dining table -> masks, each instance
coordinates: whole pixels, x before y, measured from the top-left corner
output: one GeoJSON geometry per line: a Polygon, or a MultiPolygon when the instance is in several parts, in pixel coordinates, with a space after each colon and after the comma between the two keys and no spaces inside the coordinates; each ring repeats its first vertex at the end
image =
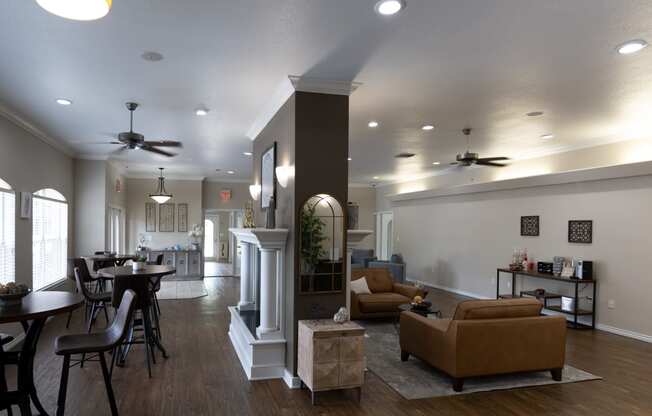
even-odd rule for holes
{"type": "Polygon", "coordinates": [[[136,260],[140,256],[133,254],[98,254],[94,255],[84,256],[83,258],[90,261],[94,263],[99,262],[106,264],[107,263],[112,263],[116,266],[124,266],[125,263],[130,260],[136,260]]]}
{"type": "Polygon", "coordinates": [[[18,355],[17,366],[17,390],[13,392],[23,397],[28,397],[41,415],[48,415],[40,402],[34,382],[34,360],[37,350],[38,341],[46,320],[50,317],[72,311],[81,306],[85,300],[82,295],[69,292],[57,291],[35,291],[22,298],[20,303],[14,304],[0,304],[0,324],[20,322],[25,330],[25,337],[18,355]]]}
{"type": "MultiPolygon", "coordinates": [[[[137,270],[130,266],[119,266],[102,268],[97,271],[98,276],[107,279],[112,280],[119,277],[138,279],[148,279],[153,286],[165,276],[176,273],[176,268],[172,266],[162,265],[146,265],[137,270]]],[[[154,336],[153,339],[154,344],[162,354],[165,359],[169,357],[163,345],[159,336],[154,336]]],[[[118,363],[124,363],[129,350],[129,348],[125,348],[118,363]]],[[[133,331],[130,331],[128,345],[130,345],[133,335],[133,331]]]]}

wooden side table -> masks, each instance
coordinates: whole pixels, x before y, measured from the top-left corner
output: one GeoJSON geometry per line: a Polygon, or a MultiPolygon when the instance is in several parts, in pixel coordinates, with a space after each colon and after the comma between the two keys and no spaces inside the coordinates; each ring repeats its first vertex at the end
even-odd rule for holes
{"type": "Polygon", "coordinates": [[[359,401],[361,396],[361,387],[364,382],[365,359],[364,354],[364,328],[353,322],[338,324],[329,319],[322,320],[301,320],[298,324],[298,374],[301,380],[311,391],[312,405],[316,403],[316,392],[341,389],[357,389],[359,401]]]}

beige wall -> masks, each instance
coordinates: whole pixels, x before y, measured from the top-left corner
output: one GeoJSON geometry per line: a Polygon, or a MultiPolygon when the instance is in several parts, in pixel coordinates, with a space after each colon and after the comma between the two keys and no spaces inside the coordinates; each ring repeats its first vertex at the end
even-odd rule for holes
{"type": "MultiPolygon", "coordinates": [[[[358,229],[373,230],[375,229],[374,213],[376,212],[376,192],[374,188],[368,187],[348,187],[348,198],[349,202],[356,202],[359,206],[359,222],[358,229]]],[[[359,245],[359,248],[374,249],[375,247],[375,234],[372,234],[364,239],[359,245]]]]}
{"type": "MultiPolygon", "coordinates": [[[[127,178],[127,252],[134,252],[138,245],[138,238],[141,233],[151,235],[153,240],[149,243],[150,248],[159,249],[178,244],[185,248],[189,243],[187,232],[178,232],[178,210],[175,206],[175,232],[158,232],[158,212],[157,216],[157,232],[145,232],[145,203],[153,201],[147,196],[156,190],[156,178],[149,179],[127,178]]],[[[167,191],[173,195],[169,203],[188,203],[189,212],[188,225],[189,230],[195,224],[202,224],[202,180],[176,180],[166,179],[165,184],[167,191]]]]}
{"type": "Polygon", "coordinates": [[[23,283],[31,286],[32,274],[32,226],[31,219],[20,219],[20,191],[32,192],[45,188],[52,188],[62,193],[68,201],[68,251],[71,256],[73,252],[74,242],[73,228],[74,196],[73,159],[67,155],[47,144],[0,115],[0,177],[11,185],[16,192],[16,279],[18,283],[23,283]]]}
{"type": "Polygon", "coordinates": [[[216,182],[204,180],[202,188],[202,200],[204,209],[244,209],[245,203],[251,200],[249,192],[249,187],[250,183],[216,182]],[[219,194],[221,190],[231,189],[232,197],[230,201],[222,201],[219,194]]]}
{"type": "Polygon", "coordinates": [[[82,256],[91,254],[95,251],[104,250],[106,245],[106,223],[105,216],[107,199],[105,188],[107,172],[107,162],[100,160],[82,160],[76,159],[74,164],[75,180],[75,211],[74,215],[75,227],[75,245],[74,256],[82,256]]]}

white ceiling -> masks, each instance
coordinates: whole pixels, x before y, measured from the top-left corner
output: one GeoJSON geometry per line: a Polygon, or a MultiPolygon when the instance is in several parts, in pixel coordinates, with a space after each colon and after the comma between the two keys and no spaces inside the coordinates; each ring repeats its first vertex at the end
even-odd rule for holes
{"type": "Polygon", "coordinates": [[[49,15],[32,0],[3,0],[0,6],[0,103],[82,155],[107,155],[114,147],[84,143],[103,141],[128,128],[128,115],[123,103],[131,99],[143,105],[136,112],[135,129],[150,139],[179,139],[185,147],[177,158],[167,159],[137,151],[130,152],[125,161],[131,174],[155,173],[155,166],[166,166],[171,174],[246,180],[251,174],[251,158],[242,154],[253,147],[246,134],[267,101],[289,74],[363,82],[351,98],[350,145],[350,176],[352,182],[399,180],[433,171],[432,161],[450,162],[465,146],[460,130],[466,125],[474,128],[471,148],[485,156],[502,155],[521,158],[620,140],[648,137],[652,132],[652,47],[630,56],[617,55],[615,46],[629,39],[642,38],[652,42],[652,2],[621,0],[408,0],[405,11],[389,19],[373,13],[374,0],[229,0],[114,0],[110,15],[96,22],[75,22],[49,15]],[[160,51],[166,58],[156,64],[139,58],[144,51],[160,51]],[[392,156],[404,150],[418,154],[414,158],[398,161],[392,156]],[[212,109],[207,117],[196,117],[193,110],[202,105],[212,109]],[[73,106],[61,107],[53,101],[60,96],[74,100],[73,106]],[[424,123],[436,124],[436,129],[426,133],[419,128],[424,123]],[[537,110],[546,112],[542,117],[525,117],[525,113],[537,110]],[[538,137],[545,133],[555,133],[555,139],[545,142],[538,137]],[[381,124],[376,130],[366,127],[372,118],[381,124]],[[216,168],[237,171],[235,175],[214,172],[216,168]]]}

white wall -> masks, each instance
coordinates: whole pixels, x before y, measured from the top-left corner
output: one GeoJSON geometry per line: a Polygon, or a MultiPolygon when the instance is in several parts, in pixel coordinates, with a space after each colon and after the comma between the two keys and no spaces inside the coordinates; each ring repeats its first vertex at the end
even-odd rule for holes
{"type": "MultiPolygon", "coordinates": [[[[187,232],[178,232],[178,210],[175,206],[175,232],[158,232],[158,212],[157,216],[157,232],[145,232],[145,202],[152,202],[148,195],[156,191],[156,176],[149,179],[127,178],[127,252],[133,252],[137,248],[139,234],[144,233],[152,236],[152,240],[149,244],[150,248],[156,249],[165,248],[177,244],[186,247],[189,243],[187,232]]],[[[165,184],[167,191],[174,196],[168,203],[188,203],[188,229],[194,224],[202,224],[202,180],[176,180],[166,179],[165,184]]]]}
{"type": "MultiPolygon", "coordinates": [[[[554,256],[578,257],[594,261],[598,280],[598,324],[652,336],[652,304],[649,300],[652,293],[652,283],[649,276],[649,253],[652,246],[652,219],[649,208],[652,204],[652,176],[637,177],[499,191],[398,202],[394,206],[395,230],[395,247],[407,257],[409,278],[483,297],[495,297],[495,268],[508,265],[514,247],[525,247],[533,259],[548,261],[554,256]],[[567,226],[570,219],[593,219],[593,245],[567,243],[567,226]],[[521,215],[540,215],[540,237],[520,237],[520,219],[521,215]],[[607,309],[607,300],[615,300],[616,309],[607,309]]],[[[536,287],[552,288],[547,282],[531,283],[536,287]]],[[[590,290],[585,290],[582,295],[590,295],[590,290]]]]}
{"type": "MultiPolygon", "coordinates": [[[[356,202],[359,206],[359,220],[358,229],[373,230],[375,229],[374,213],[376,212],[376,192],[374,188],[368,187],[348,187],[348,198],[349,202],[356,202]]],[[[364,239],[359,245],[358,247],[364,249],[375,249],[375,234],[372,234],[364,239]]]]}

